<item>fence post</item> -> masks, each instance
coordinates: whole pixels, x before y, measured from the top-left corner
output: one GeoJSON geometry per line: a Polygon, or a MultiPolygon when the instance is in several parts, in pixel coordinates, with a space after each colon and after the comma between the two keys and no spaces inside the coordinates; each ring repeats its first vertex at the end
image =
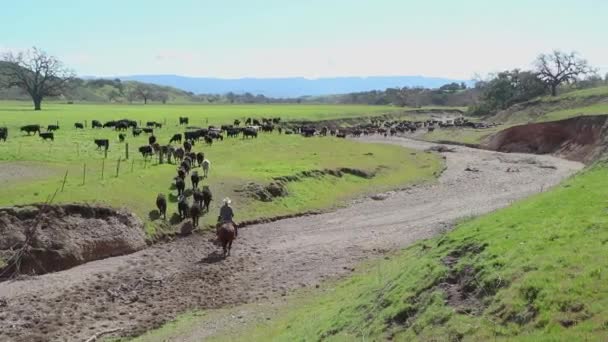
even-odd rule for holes
{"type": "Polygon", "coordinates": [[[86,181],[86,163],[84,163],[83,170],[83,181],[82,185],[85,185],[86,181]]]}
{"type": "Polygon", "coordinates": [[[102,163],[101,178],[103,181],[104,177],[105,163],[105,159],[102,159],[102,163]]]}
{"type": "Polygon", "coordinates": [[[107,158],[108,146],[106,146],[104,150],[104,159],[106,159],[107,158]]]}
{"type": "Polygon", "coordinates": [[[135,160],[134,158],[132,161],[131,170],[132,173],[134,169],[134,164],[135,160]]]}
{"type": "Polygon", "coordinates": [[[129,146],[128,141],[125,145],[125,160],[128,160],[129,158],[129,146]]]}
{"type": "Polygon", "coordinates": [[[120,156],[117,163],[116,172],[116,176],[118,179],[120,166],[121,160],[120,156]]]}
{"type": "Polygon", "coordinates": [[[66,168],[66,173],[65,173],[61,188],[61,192],[65,191],[64,190],[64,187],[67,179],[68,171],[66,168]]]}
{"type": "Polygon", "coordinates": [[[21,154],[21,150],[22,144],[23,143],[19,142],[18,153],[19,157],[21,154]]]}

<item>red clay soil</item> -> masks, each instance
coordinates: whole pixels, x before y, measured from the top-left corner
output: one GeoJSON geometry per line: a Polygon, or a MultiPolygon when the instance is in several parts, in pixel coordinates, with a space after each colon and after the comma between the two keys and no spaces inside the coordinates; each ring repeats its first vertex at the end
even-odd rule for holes
{"type": "Polygon", "coordinates": [[[602,137],[607,136],[603,133],[608,127],[608,115],[600,115],[596,116],[582,116],[558,121],[529,124],[511,127],[488,137],[482,145],[483,148],[503,152],[509,152],[543,154],[553,154],[571,160],[585,162],[593,161],[603,153],[606,146],[602,137]]]}

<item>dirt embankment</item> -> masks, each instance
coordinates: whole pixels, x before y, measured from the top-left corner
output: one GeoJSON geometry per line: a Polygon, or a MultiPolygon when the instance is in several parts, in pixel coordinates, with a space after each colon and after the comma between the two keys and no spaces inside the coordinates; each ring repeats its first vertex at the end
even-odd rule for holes
{"type": "Polygon", "coordinates": [[[589,163],[599,157],[606,151],[607,141],[606,135],[608,128],[608,115],[599,115],[597,116],[582,116],[559,121],[538,123],[516,126],[501,131],[489,137],[480,145],[484,148],[502,152],[512,152],[542,154],[553,154],[567,159],[589,163]]]}
{"type": "Polygon", "coordinates": [[[146,245],[142,221],[130,212],[103,207],[77,204],[55,205],[37,205],[0,208],[0,261],[0,277],[8,277],[15,273],[26,274],[42,274],[67,269],[91,261],[130,253],[143,249],[146,245]]]}

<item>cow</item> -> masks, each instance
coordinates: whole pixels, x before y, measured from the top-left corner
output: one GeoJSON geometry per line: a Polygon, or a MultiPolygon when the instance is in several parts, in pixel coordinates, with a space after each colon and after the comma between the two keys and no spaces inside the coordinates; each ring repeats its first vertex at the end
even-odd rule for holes
{"type": "Polygon", "coordinates": [[[187,117],[179,117],[179,124],[181,125],[186,124],[186,126],[189,122],[189,118],[187,117]]]}
{"type": "Polygon", "coordinates": [[[317,130],[313,127],[303,127],[301,130],[301,134],[305,137],[311,137],[315,135],[316,131],[317,130]]]}
{"type": "Polygon", "coordinates": [[[153,128],[143,127],[145,128],[141,128],[141,130],[145,133],[149,134],[153,134],[154,131],[153,128]]]}
{"type": "Polygon", "coordinates": [[[252,137],[257,138],[258,134],[256,129],[252,128],[245,128],[243,131],[243,139],[250,137],[252,137]]]}
{"type": "Polygon", "coordinates": [[[184,169],[186,173],[189,173],[191,168],[191,160],[190,162],[189,158],[183,158],[185,159],[181,162],[180,167],[184,169]]]}
{"type": "Polygon", "coordinates": [[[209,186],[203,186],[202,194],[202,198],[203,204],[202,206],[203,212],[209,212],[209,207],[210,203],[212,200],[212,194],[209,188],[209,186]]]}
{"type": "Polygon", "coordinates": [[[185,153],[184,149],[180,147],[179,147],[175,149],[173,155],[174,153],[174,159],[177,161],[175,162],[180,161],[180,162],[183,160],[185,153]]]}
{"type": "Polygon", "coordinates": [[[197,171],[193,171],[191,175],[191,180],[193,189],[198,188],[198,185],[201,178],[200,177],[197,171]]]}
{"type": "Polygon", "coordinates": [[[189,207],[186,196],[179,196],[178,199],[178,212],[180,219],[184,220],[183,219],[188,217],[189,207]]]}
{"type": "Polygon", "coordinates": [[[121,133],[118,135],[119,141],[120,143],[121,141],[121,143],[125,141],[125,134],[121,133]]]}
{"type": "Polygon", "coordinates": [[[162,216],[164,220],[166,218],[167,202],[164,194],[160,193],[157,195],[156,204],[156,205],[159,211],[159,216],[162,216]]]}
{"type": "Polygon", "coordinates": [[[38,125],[25,125],[27,126],[22,126],[19,131],[26,132],[28,136],[29,135],[33,132],[34,134],[36,133],[40,133],[40,126],[38,125]]]}
{"type": "Polygon", "coordinates": [[[155,144],[157,140],[155,136],[153,135],[149,136],[148,139],[149,145],[151,145],[155,144]]]}
{"type": "Polygon", "coordinates": [[[0,140],[3,140],[5,143],[8,135],[8,131],[7,127],[0,127],[0,140]]]}
{"type": "Polygon", "coordinates": [[[103,124],[103,128],[111,127],[115,127],[116,125],[116,121],[108,121],[103,124]]]}
{"type": "Polygon", "coordinates": [[[247,118],[245,122],[245,125],[251,125],[252,123],[252,118],[247,118]]]}
{"type": "Polygon", "coordinates": [[[257,119],[253,119],[252,121],[252,125],[256,126],[260,126],[261,124],[261,122],[257,119]]]}
{"type": "Polygon", "coordinates": [[[344,133],[337,133],[336,136],[338,138],[344,138],[342,139],[346,138],[346,134],[344,133]]]}
{"type": "Polygon", "coordinates": [[[183,146],[185,151],[188,153],[191,151],[192,147],[192,143],[189,141],[184,141],[183,146]]]}
{"type": "Polygon", "coordinates": [[[122,121],[120,121],[116,123],[114,127],[116,131],[125,131],[127,130],[129,126],[128,122],[122,121]]]}
{"type": "Polygon", "coordinates": [[[84,129],[84,125],[81,123],[78,122],[74,124],[75,129],[84,129]]]}
{"type": "Polygon", "coordinates": [[[92,128],[102,128],[102,123],[101,125],[100,121],[96,120],[92,120],[92,128]]]}
{"type": "Polygon", "coordinates": [[[139,147],[139,151],[142,155],[145,158],[154,154],[154,151],[152,147],[148,145],[143,146],[139,147]]]}
{"type": "Polygon", "coordinates": [[[233,125],[238,127],[240,125],[241,121],[237,119],[235,119],[233,123],[233,125]]]}
{"type": "Polygon", "coordinates": [[[170,139],[169,144],[174,143],[172,142],[177,142],[181,143],[182,141],[182,134],[181,134],[177,133],[179,134],[174,134],[172,138],[170,139]]]}
{"type": "Polygon", "coordinates": [[[273,132],[274,130],[274,125],[270,124],[266,124],[262,126],[262,131],[265,132],[273,132]]]}
{"type": "Polygon", "coordinates": [[[133,136],[135,137],[139,136],[142,132],[143,131],[139,128],[133,128],[132,131],[133,136]]]}
{"type": "Polygon", "coordinates": [[[202,164],[205,158],[205,154],[203,152],[199,152],[197,153],[196,154],[196,160],[199,166],[202,166],[202,164]]]}
{"type": "Polygon", "coordinates": [[[208,176],[210,165],[210,161],[208,159],[204,159],[202,163],[203,174],[203,178],[208,178],[208,176]]]}
{"type": "Polygon", "coordinates": [[[211,146],[213,143],[213,138],[210,136],[208,135],[204,137],[205,142],[206,144],[211,146]]]}
{"type": "Polygon", "coordinates": [[[97,149],[101,149],[103,146],[105,150],[108,150],[109,146],[109,140],[107,139],[95,139],[94,142],[97,146],[97,149]]]}
{"type": "Polygon", "coordinates": [[[238,137],[241,131],[239,128],[231,128],[226,131],[228,137],[238,137]]]}
{"type": "Polygon", "coordinates": [[[190,208],[190,216],[192,220],[192,223],[193,227],[197,227],[198,225],[200,215],[201,217],[202,210],[200,206],[197,204],[195,203],[194,202],[190,208]]]}
{"type": "Polygon", "coordinates": [[[39,136],[44,140],[51,139],[49,140],[54,141],[54,134],[51,132],[45,132],[43,133],[39,133],[39,136]]]}
{"type": "Polygon", "coordinates": [[[48,125],[47,127],[47,131],[51,132],[55,131],[59,129],[59,126],[57,125],[48,125]]]}
{"type": "Polygon", "coordinates": [[[185,189],[185,183],[184,179],[180,177],[176,177],[175,180],[175,186],[178,192],[178,196],[182,195],[184,193],[185,189]]]}

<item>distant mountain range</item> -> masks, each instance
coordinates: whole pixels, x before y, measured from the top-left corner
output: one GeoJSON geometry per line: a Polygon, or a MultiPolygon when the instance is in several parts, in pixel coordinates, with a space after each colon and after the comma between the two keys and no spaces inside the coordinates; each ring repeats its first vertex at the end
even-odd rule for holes
{"type": "Polygon", "coordinates": [[[428,88],[437,88],[445,84],[453,82],[464,82],[469,86],[472,82],[468,80],[456,80],[452,79],[418,76],[386,76],[358,77],[344,77],[309,79],[303,78],[251,78],[229,79],[194,77],[189,77],[174,75],[133,75],[131,76],[116,76],[122,80],[131,80],[173,87],[198,94],[224,94],[230,92],[241,94],[247,93],[264,95],[270,97],[280,98],[337,94],[341,94],[374,90],[381,90],[394,87],[413,87],[418,86],[428,88]]]}

